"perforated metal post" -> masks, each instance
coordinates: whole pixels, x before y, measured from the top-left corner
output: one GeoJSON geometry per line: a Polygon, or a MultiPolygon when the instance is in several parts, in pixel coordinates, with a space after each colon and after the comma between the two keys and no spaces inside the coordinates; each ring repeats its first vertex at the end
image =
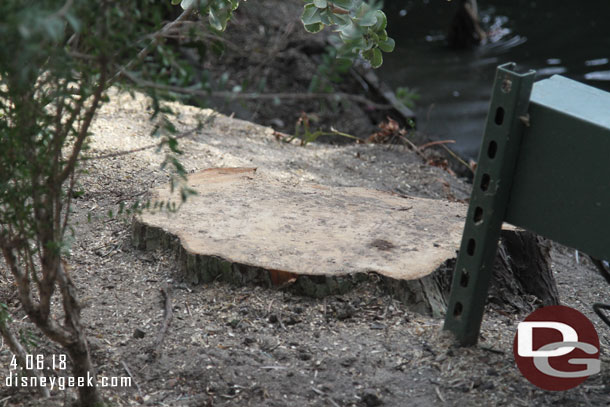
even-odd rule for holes
{"type": "Polygon", "coordinates": [[[477,342],[502,223],[504,219],[510,192],[511,184],[524,126],[527,121],[527,110],[535,72],[517,73],[515,63],[508,63],[498,67],[492,94],[492,98],[476,172],[465,226],[453,280],[444,329],[452,331],[462,345],[473,345],[477,342]]]}

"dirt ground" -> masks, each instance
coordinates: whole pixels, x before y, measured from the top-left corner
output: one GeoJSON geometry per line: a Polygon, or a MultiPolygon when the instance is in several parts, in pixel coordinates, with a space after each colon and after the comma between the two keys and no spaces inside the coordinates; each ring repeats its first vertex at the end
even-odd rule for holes
{"type": "MultiPolygon", "coordinates": [[[[122,203],[146,198],[149,188],[167,182],[167,174],[158,168],[163,157],[150,148],[126,156],[112,156],[88,161],[81,183],[87,192],[73,203],[76,238],[68,263],[86,309],[82,310],[99,376],[133,378],[131,387],[102,389],[111,405],[196,406],[304,406],[555,405],[608,405],[610,330],[591,312],[591,304],[608,298],[609,288],[582,255],[578,264],[573,251],[555,245],[553,252],[553,267],[563,303],[584,312],[596,326],[602,345],[602,372],[575,389],[556,393],[539,390],[522,377],[515,365],[511,350],[516,324],[525,317],[496,309],[487,311],[478,347],[459,348],[441,331],[442,319],[416,314],[387,294],[374,276],[345,295],[313,299],[266,287],[237,287],[219,282],[197,286],[185,284],[171,252],[143,252],[132,247],[130,218],[107,218],[106,212],[122,203]],[[170,288],[173,317],[156,358],[154,345],[164,321],[164,298],[159,290],[167,284],[170,288]]],[[[304,147],[277,142],[270,129],[220,116],[200,132],[182,139],[183,163],[189,171],[216,166],[262,166],[279,177],[331,185],[356,185],[435,198],[464,199],[469,186],[439,168],[425,165],[420,157],[404,147],[381,145],[356,145],[335,146],[315,143],[304,147]]],[[[90,155],[96,157],[151,145],[145,102],[115,95],[112,104],[103,108],[96,122],[90,155]]],[[[54,390],[52,400],[40,400],[31,389],[0,387],[0,406],[53,406],[71,402],[74,392],[54,390]]],[[[2,273],[2,297],[16,317],[11,326],[26,333],[31,329],[19,308],[11,280],[2,273]]],[[[180,131],[191,129],[197,115],[211,112],[178,106],[180,131]]],[[[35,335],[29,352],[60,355],[62,350],[35,335]]],[[[10,354],[4,346],[0,355],[3,377],[9,373],[10,354]]]]}
{"type": "MultiPolygon", "coordinates": [[[[470,348],[457,347],[449,336],[441,331],[442,320],[410,311],[408,307],[392,298],[374,275],[345,295],[314,299],[267,287],[238,287],[218,282],[196,286],[186,284],[171,252],[143,252],[132,247],[130,217],[107,217],[108,210],[116,211],[120,203],[146,199],[149,189],[167,182],[168,174],[158,168],[163,157],[151,147],[126,156],[115,154],[152,145],[146,102],[116,95],[97,117],[90,155],[97,158],[83,164],[88,171],[80,181],[86,193],[74,201],[73,214],[76,236],[68,262],[84,306],[83,317],[99,376],[132,379],[131,387],[101,389],[110,405],[193,406],[453,406],[610,405],[610,331],[590,309],[594,302],[609,302],[610,289],[584,256],[576,257],[573,250],[555,245],[552,252],[553,268],[563,304],[579,309],[594,323],[601,340],[602,371],[577,388],[562,393],[538,390],[519,373],[511,353],[516,324],[526,316],[495,309],[487,310],[478,346],[470,348]],[[164,321],[165,299],[160,289],[169,286],[173,317],[160,347],[154,347],[164,321]]],[[[357,186],[431,198],[461,200],[467,199],[470,186],[438,167],[426,165],[420,156],[403,146],[356,144],[333,145],[314,143],[304,147],[277,141],[271,129],[217,115],[205,128],[180,140],[185,155],[180,159],[189,172],[211,167],[259,166],[281,178],[337,186],[357,186]]],[[[300,91],[310,83],[305,74],[314,69],[295,54],[295,47],[317,56],[324,46],[304,40],[301,28],[278,19],[275,27],[252,25],[262,13],[249,6],[236,16],[228,40],[237,45],[235,53],[257,55],[259,70],[272,91],[300,91]],[[253,35],[270,46],[251,50],[256,42],[242,40],[252,27],[259,27],[253,35]]],[[[376,125],[362,107],[345,105],[327,111],[316,101],[264,105],[235,103],[221,107],[224,112],[274,126],[279,131],[290,132],[301,111],[321,114],[321,124],[332,123],[342,131],[370,134],[376,125]]],[[[51,400],[40,400],[33,389],[6,387],[4,379],[9,373],[10,353],[4,343],[0,350],[0,406],[62,406],[74,401],[74,390],[53,390],[51,400]]],[[[11,278],[4,271],[0,275],[0,302],[5,302],[15,317],[10,326],[30,340],[31,354],[60,355],[62,350],[40,337],[23,316],[11,278]]],[[[185,132],[195,127],[197,116],[207,116],[212,112],[175,106],[179,131],[185,132]]],[[[292,15],[295,2],[265,1],[274,16],[292,15]]],[[[224,56],[227,66],[236,65],[236,57],[224,56]]],[[[241,74],[236,73],[229,86],[241,83],[241,74]]],[[[68,370],[52,373],[65,377],[68,370]]]]}

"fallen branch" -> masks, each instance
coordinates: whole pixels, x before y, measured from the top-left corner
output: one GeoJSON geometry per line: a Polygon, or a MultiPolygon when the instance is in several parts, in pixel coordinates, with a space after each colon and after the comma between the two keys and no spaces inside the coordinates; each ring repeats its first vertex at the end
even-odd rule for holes
{"type": "Polygon", "coordinates": [[[132,374],[128,366],[124,360],[121,360],[121,363],[125,371],[132,380],[136,387],[141,398],[142,397],[143,397],[140,385],[138,383],[135,378],[132,374]]]}
{"type": "Polygon", "coordinates": [[[431,146],[437,145],[441,147],[447,151],[454,159],[467,168],[474,174],[473,168],[454,152],[445,145],[447,144],[456,142],[454,140],[450,140],[438,141],[430,142],[418,147],[404,136],[399,137],[413,149],[415,153],[425,160],[429,160],[423,152],[424,149],[431,146]]]}
{"type": "Polygon", "coordinates": [[[444,144],[440,144],[440,146],[444,149],[455,159],[460,163],[463,165],[474,175],[475,172],[472,166],[467,163],[460,157],[454,152],[450,149],[444,144]]]}
{"type": "Polygon", "coordinates": [[[218,97],[231,99],[254,100],[285,99],[301,100],[324,99],[336,100],[337,99],[346,99],[361,103],[373,108],[380,110],[389,110],[394,107],[384,104],[379,104],[361,95],[340,92],[328,93],[292,93],[288,92],[270,93],[246,93],[227,91],[207,91],[199,89],[187,88],[175,86],[159,84],[141,79],[126,71],[121,74],[133,82],[138,86],[182,94],[205,97],[218,97]]]}
{"type": "Polygon", "coordinates": [[[454,143],[455,143],[455,140],[440,140],[438,141],[434,141],[426,143],[420,146],[419,145],[419,149],[423,151],[425,149],[432,146],[445,144],[454,143]]]}
{"type": "Polygon", "coordinates": [[[160,349],[165,337],[173,316],[171,298],[170,288],[167,284],[163,284],[160,290],[162,295],[164,299],[164,319],[156,339],[153,346],[153,355],[156,356],[160,355],[160,349]]]}
{"type": "MultiPolygon", "coordinates": [[[[441,140],[429,142],[418,147],[419,151],[423,151],[425,149],[429,147],[435,146],[439,146],[446,150],[446,152],[450,154],[454,159],[464,166],[474,175],[474,171],[472,166],[467,163],[460,157],[445,145],[447,144],[451,144],[455,143],[455,140],[441,140]]],[[[455,175],[452,171],[450,172],[455,175]]]]}
{"type": "Polygon", "coordinates": [[[399,136],[401,140],[402,140],[413,149],[414,152],[422,158],[422,159],[427,160],[427,158],[419,148],[412,142],[407,138],[403,136],[399,136]]]}

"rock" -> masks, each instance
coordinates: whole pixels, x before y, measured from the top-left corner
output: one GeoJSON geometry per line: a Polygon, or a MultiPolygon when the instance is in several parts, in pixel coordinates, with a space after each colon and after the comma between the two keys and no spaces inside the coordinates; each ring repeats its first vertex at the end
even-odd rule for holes
{"type": "Polygon", "coordinates": [[[360,396],[364,405],[368,407],[376,407],[382,405],[383,403],[379,396],[372,391],[366,391],[360,396]]]}
{"type": "Polygon", "coordinates": [[[133,333],[133,337],[137,339],[141,339],[145,337],[146,334],[145,331],[141,330],[140,328],[136,328],[133,333]]]}

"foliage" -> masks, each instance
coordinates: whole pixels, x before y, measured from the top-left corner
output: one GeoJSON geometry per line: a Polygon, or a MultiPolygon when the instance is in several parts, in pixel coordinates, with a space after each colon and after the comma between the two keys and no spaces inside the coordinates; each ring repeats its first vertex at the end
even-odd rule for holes
{"type": "Polygon", "coordinates": [[[210,26],[219,31],[224,31],[230,18],[231,18],[233,11],[236,10],[239,5],[240,0],[172,0],[172,5],[180,4],[183,9],[186,10],[192,7],[198,7],[201,15],[206,16],[207,14],[210,26]]]}
{"type": "Polygon", "coordinates": [[[331,84],[341,82],[344,74],[346,74],[351,66],[351,61],[337,58],[337,49],[329,45],[325,50],[316,72],[313,76],[309,86],[309,92],[333,92],[334,88],[331,84]]]}
{"type": "MultiPolygon", "coordinates": [[[[312,33],[316,33],[328,26],[332,26],[339,35],[342,44],[338,51],[338,57],[346,61],[351,61],[359,55],[369,61],[373,67],[380,67],[383,61],[382,52],[390,52],[394,49],[395,41],[389,37],[386,30],[387,18],[381,9],[381,2],[360,0],[305,0],[304,10],[301,19],[306,30],[312,33]]],[[[207,15],[211,27],[219,31],[224,30],[233,12],[239,6],[240,0],[172,0],[173,4],[180,4],[183,9],[195,6],[199,8],[201,15],[207,15]]]]}
{"type": "Polygon", "coordinates": [[[301,146],[306,146],[309,142],[315,142],[320,136],[329,136],[334,135],[352,139],[360,142],[360,139],[352,135],[338,131],[332,128],[330,132],[318,130],[312,132],[310,129],[310,120],[313,119],[304,112],[302,112],[295,126],[295,134],[291,137],[286,139],[285,142],[289,143],[298,138],[301,146]]]}
{"type": "Polygon", "coordinates": [[[387,19],[378,2],[369,2],[361,0],[314,0],[305,5],[303,14],[301,18],[306,30],[313,33],[321,31],[325,26],[333,26],[342,42],[341,46],[338,51],[338,58],[352,60],[359,54],[371,63],[374,68],[381,66],[383,61],[382,52],[391,52],[394,48],[394,40],[388,37],[386,29],[387,19]]]}
{"type": "Polygon", "coordinates": [[[414,89],[406,87],[398,87],[395,92],[396,96],[401,103],[407,107],[413,109],[416,105],[416,101],[420,99],[421,95],[414,89]]]}
{"type": "MultiPolygon", "coordinates": [[[[0,4],[0,37],[4,40],[0,52],[0,246],[7,268],[15,280],[22,309],[43,334],[63,347],[70,356],[74,376],[95,376],[83,326],[80,319],[80,304],[68,270],[69,243],[73,232],[70,226],[70,209],[73,198],[78,196],[77,179],[88,143],[91,123],[97,110],[108,98],[107,89],[114,84],[130,89],[117,79],[127,79],[151,95],[151,119],[156,124],[153,133],[166,153],[164,164],[173,169],[172,182],[186,179],[186,173],[179,160],[178,135],[169,110],[162,104],[161,97],[171,97],[172,93],[162,90],[182,87],[193,82],[193,68],[164,41],[178,30],[188,29],[193,41],[200,41],[202,25],[192,20],[196,17],[204,17],[210,30],[224,30],[233,12],[239,5],[239,0],[171,0],[173,4],[180,3],[182,10],[172,7],[169,1],[141,0],[124,1],[50,0],[2,0],[0,4]],[[61,301],[51,301],[58,294],[61,301]]],[[[376,5],[358,0],[315,1],[305,5],[303,20],[308,31],[316,32],[326,25],[334,25],[345,45],[337,53],[342,58],[354,58],[359,52],[376,67],[381,63],[381,50],[390,51],[394,44],[385,32],[386,18],[376,5]]],[[[3,303],[0,312],[1,333],[15,353],[23,353],[23,348],[9,329],[7,309],[3,303]]],[[[101,397],[96,387],[79,387],[80,402],[87,406],[101,403],[101,397]]],[[[181,183],[181,195],[185,199],[190,191],[181,183]]],[[[210,89],[204,82],[198,87],[210,89]]]]}
{"type": "MultiPolygon", "coordinates": [[[[96,376],[80,318],[80,306],[64,259],[67,255],[70,229],[69,219],[71,200],[74,195],[80,156],[87,147],[90,126],[96,111],[107,98],[106,90],[118,73],[136,65],[131,62],[138,59],[138,53],[150,40],[146,37],[162,27],[162,9],[152,6],[152,1],[122,2],[71,0],[67,1],[45,0],[24,2],[7,0],[0,3],[0,35],[3,39],[0,56],[0,247],[7,267],[17,284],[20,302],[25,313],[45,336],[61,345],[71,357],[74,377],[96,376]],[[53,296],[57,293],[61,296],[57,310],[53,309],[53,296]]],[[[31,340],[31,334],[14,336],[4,323],[1,334],[18,355],[31,340]]],[[[178,154],[171,137],[171,124],[163,118],[164,109],[157,102],[153,110],[161,127],[170,134],[164,140],[171,154],[178,154]]],[[[79,387],[81,403],[91,406],[102,401],[95,387],[79,387]]],[[[164,71],[156,70],[148,75],[163,79],[164,71]]]]}
{"type": "Polygon", "coordinates": [[[8,306],[4,303],[0,303],[0,326],[5,326],[6,322],[11,320],[11,318],[8,310],[8,306]]]}

